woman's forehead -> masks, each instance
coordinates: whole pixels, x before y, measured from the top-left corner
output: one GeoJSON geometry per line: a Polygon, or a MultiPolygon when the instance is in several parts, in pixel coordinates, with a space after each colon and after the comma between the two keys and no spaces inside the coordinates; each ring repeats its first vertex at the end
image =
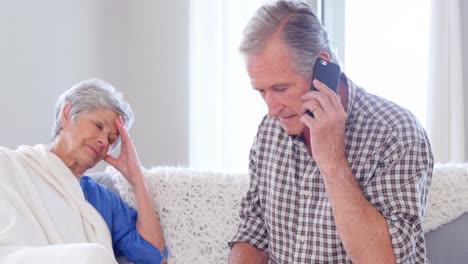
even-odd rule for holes
{"type": "Polygon", "coordinates": [[[108,126],[111,126],[116,128],[115,125],[114,121],[118,118],[119,114],[116,112],[110,109],[104,108],[101,108],[92,110],[82,112],[77,115],[77,117],[82,116],[87,116],[85,117],[96,119],[108,126]]]}

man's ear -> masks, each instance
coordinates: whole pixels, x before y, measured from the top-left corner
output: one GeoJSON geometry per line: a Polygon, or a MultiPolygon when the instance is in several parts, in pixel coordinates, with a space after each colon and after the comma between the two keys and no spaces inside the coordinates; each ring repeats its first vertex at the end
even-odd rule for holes
{"type": "Polygon", "coordinates": [[[70,111],[71,105],[71,103],[67,101],[63,107],[63,109],[61,115],[61,127],[62,129],[67,127],[71,121],[70,111]]]}
{"type": "Polygon", "coordinates": [[[318,56],[318,57],[323,59],[327,61],[330,61],[330,55],[328,54],[329,53],[323,50],[321,50],[318,56]]]}

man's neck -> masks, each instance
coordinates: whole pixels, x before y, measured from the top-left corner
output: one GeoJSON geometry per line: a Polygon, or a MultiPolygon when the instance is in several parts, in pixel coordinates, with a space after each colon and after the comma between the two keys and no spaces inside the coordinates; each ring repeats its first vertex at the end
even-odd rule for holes
{"type": "Polygon", "coordinates": [[[337,93],[340,97],[341,103],[346,113],[347,113],[348,103],[348,87],[346,79],[345,78],[347,77],[341,78],[340,76],[340,79],[337,93]]]}

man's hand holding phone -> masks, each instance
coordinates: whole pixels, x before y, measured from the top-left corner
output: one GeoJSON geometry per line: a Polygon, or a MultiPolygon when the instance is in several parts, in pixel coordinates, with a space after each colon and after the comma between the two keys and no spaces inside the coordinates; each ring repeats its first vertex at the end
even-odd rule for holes
{"type": "MultiPolygon", "coordinates": [[[[321,58],[317,58],[314,67],[312,80],[317,80],[324,84],[331,89],[336,93],[338,88],[339,80],[341,72],[340,66],[334,63],[325,60],[321,58]]],[[[313,111],[317,109],[320,105],[316,104],[309,110],[306,111],[310,116],[314,117],[313,111]]],[[[317,90],[312,81],[311,88],[312,91],[317,91],[317,90]]]]}
{"type": "Polygon", "coordinates": [[[313,116],[305,114],[301,117],[301,121],[309,128],[311,153],[314,158],[321,169],[327,170],[336,165],[336,162],[344,158],[344,138],[346,118],[346,113],[337,92],[340,75],[339,66],[323,60],[319,58],[314,69],[314,77],[311,87],[312,91],[305,93],[302,97],[304,110],[308,110],[313,116]]]}

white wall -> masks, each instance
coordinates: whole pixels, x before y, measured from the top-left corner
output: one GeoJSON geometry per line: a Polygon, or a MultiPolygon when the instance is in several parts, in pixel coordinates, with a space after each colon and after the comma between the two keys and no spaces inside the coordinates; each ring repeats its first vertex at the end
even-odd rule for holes
{"type": "Polygon", "coordinates": [[[49,142],[55,102],[59,94],[81,80],[93,77],[99,77],[113,84],[122,91],[134,109],[136,121],[131,133],[144,166],[163,164],[172,165],[186,165],[188,160],[188,108],[187,104],[188,84],[188,0],[167,1],[85,0],[44,0],[40,1],[17,0],[0,2],[0,119],[2,123],[0,131],[0,146],[13,148],[21,144],[33,144],[49,142]]]}
{"type": "MultiPolygon", "coordinates": [[[[14,0],[16,1],[0,1],[0,146],[13,148],[21,144],[34,144],[48,142],[52,123],[53,107],[58,95],[80,80],[97,76],[109,81],[122,90],[134,109],[136,121],[131,133],[144,166],[162,165],[188,165],[188,23],[189,1],[141,0],[137,1],[119,0],[14,0]]],[[[464,54],[465,72],[468,77],[468,51],[464,54]]],[[[468,2],[462,1],[462,14],[468,14],[468,2]]],[[[468,44],[468,26],[463,28],[464,43],[468,44]]],[[[468,24],[468,16],[462,16],[464,26],[468,24]]]]}
{"type": "MultiPolygon", "coordinates": [[[[462,41],[463,53],[464,81],[465,87],[464,86],[465,95],[464,93],[465,102],[468,102],[468,47],[468,10],[468,1],[464,1],[460,0],[461,4],[461,8],[462,30],[462,41]]],[[[468,131],[468,103],[465,103],[465,131],[468,131]]],[[[465,153],[468,153],[468,141],[465,141],[465,153]]]]}
{"type": "Polygon", "coordinates": [[[188,165],[188,59],[189,58],[188,35],[189,7],[188,0],[167,1],[139,0],[137,5],[134,1],[123,1],[123,9],[126,14],[123,18],[123,29],[125,33],[123,37],[123,60],[122,69],[124,78],[122,84],[136,115],[135,126],[132,130],[133,137],[144,163],[148,165],[169,164],[188,165]]]}

